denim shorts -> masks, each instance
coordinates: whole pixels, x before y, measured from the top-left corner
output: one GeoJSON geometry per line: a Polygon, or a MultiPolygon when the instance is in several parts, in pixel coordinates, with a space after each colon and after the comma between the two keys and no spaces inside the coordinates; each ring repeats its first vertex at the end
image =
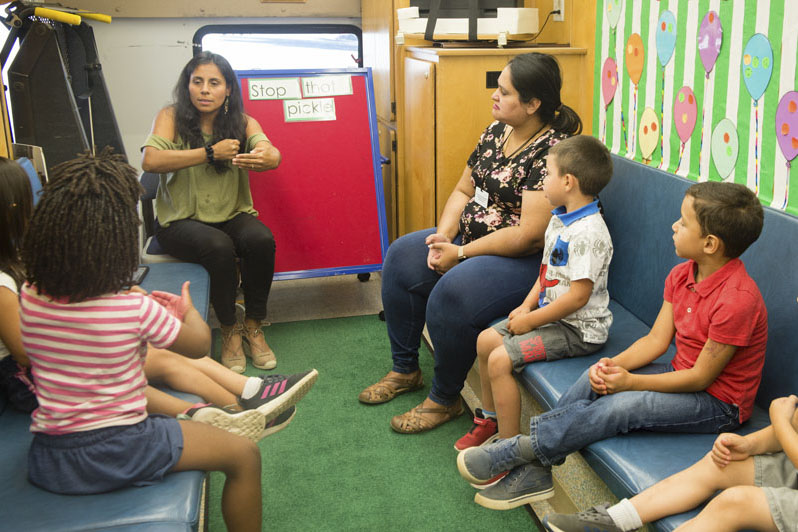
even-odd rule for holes
{"type": "Polygon", "coordinates": [[[31,483],[43,489],[60,494],[77,495],[103,493],[131,486],[145,486],[159,482],[177,463],[182,453],[183,445],[182,429],[176,419],[161,415],[151,415],[139,423],[132,425],[106,427],[94,430],[58,435],[35,433],[28,455],[28,478],[31,483]]]}
{"type": "Polygon", "coordinates": [[[779,532],[798,532],[798,522],[796,518],[798,514],[798,471],[783,451],[774,454],[760,455],[754,456],[755,476],[755,485],[762,488],[765,494],[773,520],[777,526],[779,532]]]}
{"type": "Polygon", "coordinates": [[[514,372],[520,373],[527,364],[544,360],[549,361],[592,354],[604,345],[584,342],[580,330],[562,321],[552,322],[526,333],[514,336],[507,328],[508,318],[493,326],[493,329],[503,336],[503,344],[512,362],[514,372]]]}

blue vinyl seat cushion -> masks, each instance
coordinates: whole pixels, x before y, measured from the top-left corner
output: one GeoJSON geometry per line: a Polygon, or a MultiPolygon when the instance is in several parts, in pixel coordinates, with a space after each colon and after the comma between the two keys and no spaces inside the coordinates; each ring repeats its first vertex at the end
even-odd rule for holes
{"type": "MultiPolygon", "coordinates": [[[[0,465],[0,512],[3,530],[45,530],[53,532],[66,532],[92,530],[126,530],[147,531],[154,530],[187,531],[196,530],[199,518],[204,472],[190,471],[166,475],[163,482],[143,488],[133,487],[100,495],[72,496],[51,493],[34,486],[27,481],[27,454],[33,435],[29,432],[30,416],[6,408],[0,417],[0,447],[4,452],[0,465]]],[[[183,398],[195,403],[199,398],[180,393],[183,398]]]]}

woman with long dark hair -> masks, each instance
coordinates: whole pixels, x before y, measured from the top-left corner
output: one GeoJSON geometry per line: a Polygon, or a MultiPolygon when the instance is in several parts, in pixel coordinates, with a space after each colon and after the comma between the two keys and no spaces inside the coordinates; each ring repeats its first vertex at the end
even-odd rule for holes
{"type": "Polygon", "coordinates": [[[143,148],[142,169],[161,174],[156,203],[159,225],[157,237],[165,251],[181,260],[202,264],[209,273],[211,281],[211,302],[222,327],[222,364],[236,372],[243,372],[246,366],[244,344],[248,345],[254,367],[270,370],[276,366],[276,358],[264,338],[260,323],[265,319],[267,302],[274,271],[275,243],[271,230],[258,220],[249,186],[249,172],[261,172],[276,168],[280,161],[280,153],[271,143],[256,120],[245,114],[238,80],[228,61],[220,55],[204,52],[195,56],[183,69],[174,90],[174,103],[158,112],[152,131],[143,148]],[[237,260],[239,259],[246,311],[243,325],[236,322],[235,301],[238,284],[237,260]]]}
{"type": "MultiPolygon", "coordinates": [[[[417,356],[423,327],[427,325],[435,353],[435,372],[429,396],[417,407],[391,420],[392,429],[404,433],[417,433],[437,427],[464,412],[459,395],[468,372],[476,357],[476,341],[480,332],[494,320],[519,306],[538,276],[545,231],[552,209],[542,190],[548,150],[559,141],[581,131],[581,121],[577,114],[560,100],[562,77],[555,58],[538,52],[516,56],[501,72],[496,90],[492,95],[494,120],[483,133],[441,215],[437,228],[413,232],[394,241],[387,252],[382,275],[382,296],[394,365],[387,375],[361,392],[359,401],[371,404],[388,402],[397,395],[424,387],[417,356]]],[[[475,429],[485,424],[480,411],[475,419],[475,429]]]]}

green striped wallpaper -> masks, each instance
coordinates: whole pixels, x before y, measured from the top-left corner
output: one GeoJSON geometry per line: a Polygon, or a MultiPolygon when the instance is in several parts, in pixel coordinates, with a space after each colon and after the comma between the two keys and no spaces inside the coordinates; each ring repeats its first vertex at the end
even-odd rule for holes
{"type": "Polygon", "coordinates": [[[597,6],[596,59],[593,134],[602,139],[613,152],[695,180],[725,180],[745,184],[757,192],[762,203],[798,215],[798,177],[787,161],[798,152],[798,94],[796,90],[796,57],[798,53],[798,0],[599,0],[597,6]],[[713,63],[713,50],[720,36],[720,48],[713,63]]]}

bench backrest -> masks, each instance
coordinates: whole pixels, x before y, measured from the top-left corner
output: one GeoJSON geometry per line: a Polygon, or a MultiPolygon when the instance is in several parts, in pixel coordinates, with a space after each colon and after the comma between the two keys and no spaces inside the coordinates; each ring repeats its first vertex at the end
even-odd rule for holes
{"type": "MultiPolygon", "coordinates": [[[[600,196],[607,224],[613,238],[614,254],[609,274],[609,291],[613,298],[647,324],[652,325],[661,304],[665,279],[671,268],[682,260],[674,252],[671,226],[680,216],[679,211],[685,191],[692,182],[664,171],[613,155],[614,176],[600,196]]],[[[749,273],[758,285],[768,309],[769,339],[763,378],[757,399],[758,405],[766,409],[773,398],[798,392],[798,275],[792,272],[798,265],[798,218],[766,206],[764,228],[761,236],[741,257],[749,273]]]]}
{"type": "Polygon", "coordinates": [[[683,178],[613,155],[614,177],[600,195],[607,225],[613,240],[614,252],[609,274],[608,284],[611,297],[651,327],[661,307],[665,279],[673,266],[682,261],[674,252],[671,226],[679,217],[681,203],[685,190],[692,184],[683,178]]]}

